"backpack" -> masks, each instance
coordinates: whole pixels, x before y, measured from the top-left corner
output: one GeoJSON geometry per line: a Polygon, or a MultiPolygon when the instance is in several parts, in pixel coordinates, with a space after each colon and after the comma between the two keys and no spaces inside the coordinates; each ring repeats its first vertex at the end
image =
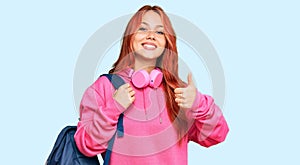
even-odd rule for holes
{"type": "MultiPolygon", "coordinates": [[[[79,151],[77,147],[74,139],[74,135],[77,129],[77,126],[66,126],[66,127],[62,129],[57,138],[53,148],[46,162],[46,165],[100,165],[97,155],[93,157],[88,157],[84,155],[79,151]]],[[[119,117],[117,125],[117,130],[113,136],[108,143],[108,147],[106,151],[106,152],[101,154],[104,160],[104,165],[108,165],[109,163],[110,158],[113,145],[116,134],[117,134],[117,137],[123,137],[124,133],[123,122],[123,118],[124,114],[122,113],[119,117]]],[[[106,76],[110,81],[116,90],[117,89],[122,85],[125,84],[124,80],[120,77],[118,75],[112,74],[104,74],[100,76],[106,76]]]]}

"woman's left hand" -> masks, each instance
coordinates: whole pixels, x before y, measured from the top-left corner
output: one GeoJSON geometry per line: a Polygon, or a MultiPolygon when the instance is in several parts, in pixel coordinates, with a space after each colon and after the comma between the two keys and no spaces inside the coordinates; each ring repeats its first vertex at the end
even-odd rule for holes
{"type": "Polygon", "coordinates": [[[192,79],[192,75],[190,72],[188,75],[188,86],[185,88],[177,88],[174,90],[175,94],[175,100],[180,108],[187,109],[192,108],[192,106],[194,102],[196,95],[197,90],[192,79]]]}

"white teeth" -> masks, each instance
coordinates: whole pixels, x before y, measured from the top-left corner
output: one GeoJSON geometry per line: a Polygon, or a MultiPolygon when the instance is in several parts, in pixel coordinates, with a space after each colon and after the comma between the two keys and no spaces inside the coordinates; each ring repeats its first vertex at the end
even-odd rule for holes
{"type": "Polygon", "coordinates": [[[143,46],[147,49],[155,49],[155,46],[154,45],[144,44],[143,46]]]}

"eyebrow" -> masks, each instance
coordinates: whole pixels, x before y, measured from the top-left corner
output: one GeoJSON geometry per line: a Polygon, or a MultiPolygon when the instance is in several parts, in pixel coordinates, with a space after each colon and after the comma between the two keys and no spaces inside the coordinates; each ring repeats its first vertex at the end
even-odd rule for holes
{"type": "MultiPolygon", "coordinates": [[[[165,26],[161,25],[156,25],[155,28],[161,28],[159,27],[163,28],[165,26]]],[[[144,24],[148,26],[151,26],[146,22],[142,22],[142,24],[144,24]]]]}

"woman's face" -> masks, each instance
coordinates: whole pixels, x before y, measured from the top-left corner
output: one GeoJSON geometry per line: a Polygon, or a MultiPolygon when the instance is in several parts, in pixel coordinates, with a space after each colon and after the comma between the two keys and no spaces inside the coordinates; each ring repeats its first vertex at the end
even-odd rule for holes
{"type": "Polygon", "coordinates": [[[166,43],[166,39],[164,33],[164,29],[162,21],[158,13],[157,13],[153,11],[147,11],[142,18],[142,22],[139,26],[137,30],[137,31],[133,37],[133,48],[135,52],[136,56],[136,58],[141,58],[149,60],[155,60],[163,53],[166,43]]]}

